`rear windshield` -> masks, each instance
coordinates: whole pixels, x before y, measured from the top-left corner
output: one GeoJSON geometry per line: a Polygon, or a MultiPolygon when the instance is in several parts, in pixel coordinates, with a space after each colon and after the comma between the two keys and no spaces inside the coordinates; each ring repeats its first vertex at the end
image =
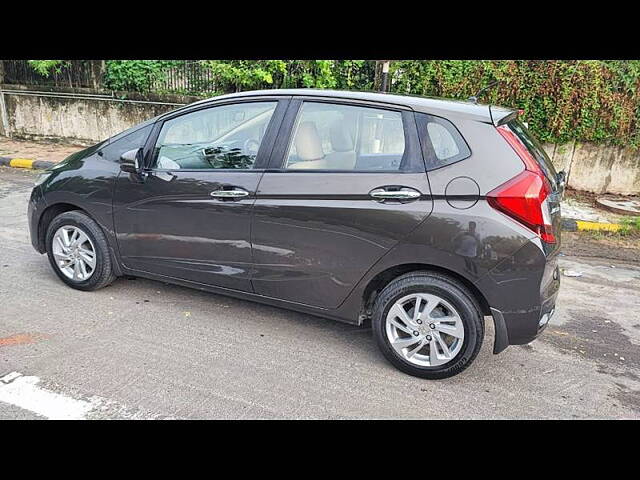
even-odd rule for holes
{"type": "Polygon", "coordinates": [[[508,123],[509,128],[514,132],[529,151],[537,161],[546,176],[555,190],[557,186],[557,173],[550,159],[540,143],[529,131],[520,120],[515,120],[508,123]]]}

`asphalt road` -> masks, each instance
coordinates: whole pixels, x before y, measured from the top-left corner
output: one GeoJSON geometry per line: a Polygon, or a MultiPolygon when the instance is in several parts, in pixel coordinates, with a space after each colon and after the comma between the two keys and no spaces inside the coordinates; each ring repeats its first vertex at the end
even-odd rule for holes
{"type": "Polygon", "coordinates": [[[53,418],[62,411],[76,418],[213,418],[221,419],[276,418],[440,418],[640,418],[640,267],[608,260],[562,257],[561,267],[583,272],[582,277],[563,278],[557,313],[543,336],[528,346],[512,346],[498,356],[492,355],[493,323],[487,321],[487,336],[480,355],[469,369],[454,378],[430,382],[405,375],[390,366],[378,351],[369,330],[257,304],[152,281],[120,279],[101,291],[86,293],[67,288],[55,277],[46,259],[31,248],[27,231],[26,204],[35,173],[0,167],[0,419],[53,418]]]}

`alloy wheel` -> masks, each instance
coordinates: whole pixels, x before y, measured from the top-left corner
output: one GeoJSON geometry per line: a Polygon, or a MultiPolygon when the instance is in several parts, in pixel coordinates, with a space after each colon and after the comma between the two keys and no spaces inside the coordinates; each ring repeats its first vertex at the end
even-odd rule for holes
{"type": "Polygon", "coordinates": [[[57,267],[66,277],[73,281],[78,282],[85,281],[91,277],[95,270],[96,264],[96,251],[92,242],[86,233],[76,226],[66,225],[59,228],[55,233],[52,240],[52,252],[57,267]]]}
{"type": "Polygon", "coordinates": [[[410,363],[417,366],[437,366],[445,364],[455,358],[462,348],[465,334],[464,325],[460,316],[454,307],[447,301],[437,295],[424,293],[415,293],[403,297],[396,301],[389,310],[386,319],[385,329],[388,341],[397,354],[410,363]]]}

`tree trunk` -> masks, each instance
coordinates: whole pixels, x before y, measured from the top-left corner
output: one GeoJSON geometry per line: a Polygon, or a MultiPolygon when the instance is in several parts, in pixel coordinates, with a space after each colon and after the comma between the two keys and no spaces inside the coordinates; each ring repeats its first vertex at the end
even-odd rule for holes
{"type": "Polygon", "coordinates": [[[377,60],[376,59],[374,74],[374,79],[373,90],[376,91],[380,91],[382,80],[382,67],[383,61],[377,60]]]}

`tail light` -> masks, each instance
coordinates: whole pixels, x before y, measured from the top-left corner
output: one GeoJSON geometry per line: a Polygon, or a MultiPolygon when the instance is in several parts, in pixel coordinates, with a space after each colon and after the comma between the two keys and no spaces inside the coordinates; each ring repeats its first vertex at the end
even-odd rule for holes
{"type": "Polygon", "coordinates": [[[556,243],[549,209],[548,198],[552,191],[550,184],[536,160],[515,133],[506,125],[497,126],[498,131],[519,156],[525,165],[525,170],[512,179],[501,185],[487,194],[488,203],[494,208],[504,213],[535,232],[546,243],[556,243]]]}

